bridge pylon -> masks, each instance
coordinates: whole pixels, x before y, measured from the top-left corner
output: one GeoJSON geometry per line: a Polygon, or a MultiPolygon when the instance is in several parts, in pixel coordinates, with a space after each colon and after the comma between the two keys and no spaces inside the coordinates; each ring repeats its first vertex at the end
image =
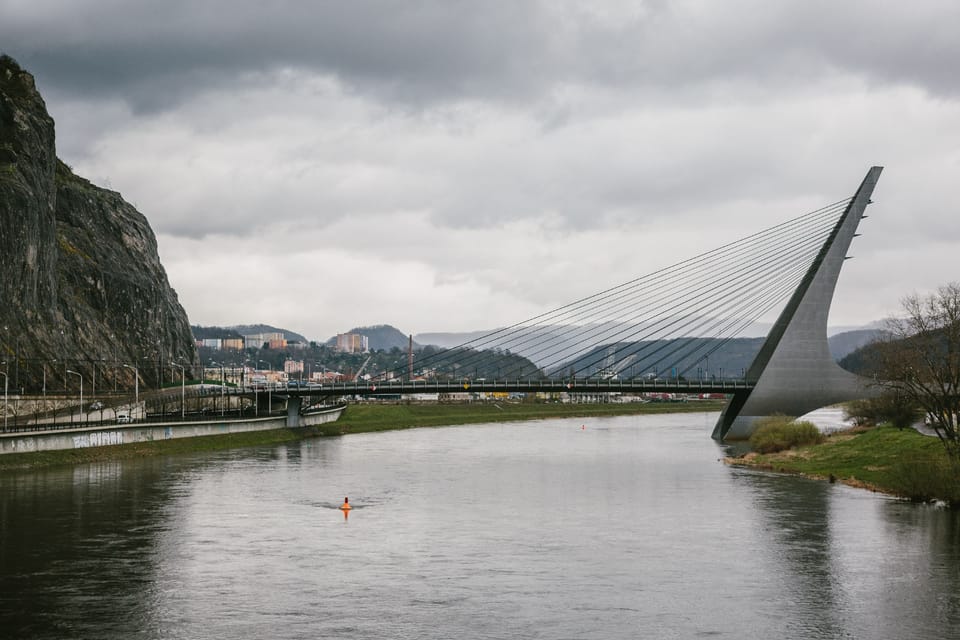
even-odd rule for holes
{"type": "Polygon", "coordinates": [[[827,325],[830,307],[841,268],[847,256],[847,252],[883,168],[875,165],[869,171],[775,323],[746,374],[747,380],[754,383],[753,389],[732,396],[713,430],[713,438],[721,441],[749,438],[757,419],[777,413],[798,416],[831,404],[875,395],[875,390],[868,385],[868,380],[844,370],[835,362],[830,354],[827,337],[827,325]]]}

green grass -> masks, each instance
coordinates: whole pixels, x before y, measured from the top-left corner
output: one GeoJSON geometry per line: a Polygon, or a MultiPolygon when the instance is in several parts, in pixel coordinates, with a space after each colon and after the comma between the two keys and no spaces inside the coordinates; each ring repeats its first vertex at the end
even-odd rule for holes
{"type": "Polygon", "coordinates": [[[169,455],[278,444],[317,436],[336,436],[366,432],[487,422],[512,421],[558,417],[589,417],[635,414],[710,411],[719,411],[724,403],[718,402],[628,404],[545,404],[525,403],[412,405],[350,405],[338,421],[301,429],[282,429],[145,442],[103,447],[0,455],[0,472],[157,455],[169,455]]]}
{"type": "Polygon", "coordinates": [[[822,478],[834,478],[855,486],[861,486],[916,500],[939,499],[955,503],[959,497],[957,471],[950,465],[943,448],[937,438],[923,435],[912,429],[901,429],[885,426],[870,429],[839,433],[827,437],[823,443],[770,454],[750,454],[742,458],[731,459],[731,463],[802,474],[822,478]]]}
{"type": "Polygon", "coordinates": [[[722,402],[625,404],[546,404],[501,402],[491,403],[423,405],[350,405],[338,421],[324,426],[343,434],[420,427],[428,427],[490,422],[516,421],[557,417],[591,417],[633,414],[646,414],[703,411],[719,411],[722,407],[722,402]]]}

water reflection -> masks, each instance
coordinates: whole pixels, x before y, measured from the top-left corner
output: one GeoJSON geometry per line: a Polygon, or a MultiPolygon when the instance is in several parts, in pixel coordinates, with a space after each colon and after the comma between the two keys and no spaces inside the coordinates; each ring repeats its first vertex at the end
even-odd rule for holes
{"type": "MultiPolygon", "coordinates": [[[[899,617],[916,617],[916,611],[924,612],[917,626],[917,632],[927,631],[928,637],[935,637],[941,634],[943,629],[956,629],[960,624],[960,512],[948,510],[929,505],[916,505],[903,502],[887,501],[882,504],[879,510],[884,529],[875,536],[883,572],[879,600],[882,605],[899,617]]],[[[857,570],[851,567],[851,574],[857,570]]]]}
{"type": "Polygon", "coordinates": [[[784,593],[790,594],[790,598],[781,598],[785,616],[796,621],[801,636],[820,638],[844,637],[843,626],[844,595],[838,582],[832,549],[830,499],[831,486],[825,483],[737,469],[732,472],[751,490],[759,521],[754,524],[769,541],[759,551],[765,554],[766,565],[772,567],[784,593]]]}
{"type": "Polygon", "coordinates": [[[148,629],[154,625],[148,600],[155,569],[154,542],[164,527],[163,506],[167,500],[161,480],[170,470],[168,461],[152,459],[139,463],[111,462],[33,473],[3,474],[0,484],[0,628],[22,630],[24,637],[92,638],[110,636],[115,631],[133,628],[148,629]],[[95,580],[77,579],[83,576],[98,576],[95,580]]]}
{"type": "Polygon", "coordinates": [[[731,473],[752,491],[758,519],[755,524],[770,542],[759,550],[765,557],[764,565],[782,581],[783,593],[776,598],[786,610],[785,616],[798,627],[790,636],[823,638],[846,637],[892,638],[920,638],[943,637],[944,629],[957,629],[960,617],[960,514],[933,506],[912,504],[827,482],[737,469],[731,473]]]}

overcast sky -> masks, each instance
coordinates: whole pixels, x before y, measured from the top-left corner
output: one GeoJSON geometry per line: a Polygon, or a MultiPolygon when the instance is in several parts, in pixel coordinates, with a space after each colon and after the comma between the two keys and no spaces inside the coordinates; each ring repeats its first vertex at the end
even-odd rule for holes
{"type": "Polygon", "coordinates": [[[280,2],[171,0],[165,2],[0,0],[0,47],[34,75],[57,126],[58,155],[81,175],[123,194],[152,224],[170,280],[194,325],[269,323],[321,340],[358,325],[389,323],[408,333],[481,329],[518,321],[851,195],[871,165],[886,167],[841,278],[831,316],[831,325],[862,325],[894,313],[904,295],[960,279],[960,219],[956,206],[960,159],[960,2],[684,1],[572,2],[280,2]]]}

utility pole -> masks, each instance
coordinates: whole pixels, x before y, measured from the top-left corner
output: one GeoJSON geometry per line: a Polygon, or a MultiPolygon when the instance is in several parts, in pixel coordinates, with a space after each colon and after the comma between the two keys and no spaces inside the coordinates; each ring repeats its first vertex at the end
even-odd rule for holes
{"type": "Polygon", "coordinates": [[[413,378],[413,343],[412,334],[409,335],[408,350],[408,382],[412,382],[413,378]]]}
{"type": "Polygon", "coordinates": [[[181,418],[184,419],[185,417],[185,366],[172,362],[170,362],[171,366],[179,367],[181,371],[181,418]]]}

